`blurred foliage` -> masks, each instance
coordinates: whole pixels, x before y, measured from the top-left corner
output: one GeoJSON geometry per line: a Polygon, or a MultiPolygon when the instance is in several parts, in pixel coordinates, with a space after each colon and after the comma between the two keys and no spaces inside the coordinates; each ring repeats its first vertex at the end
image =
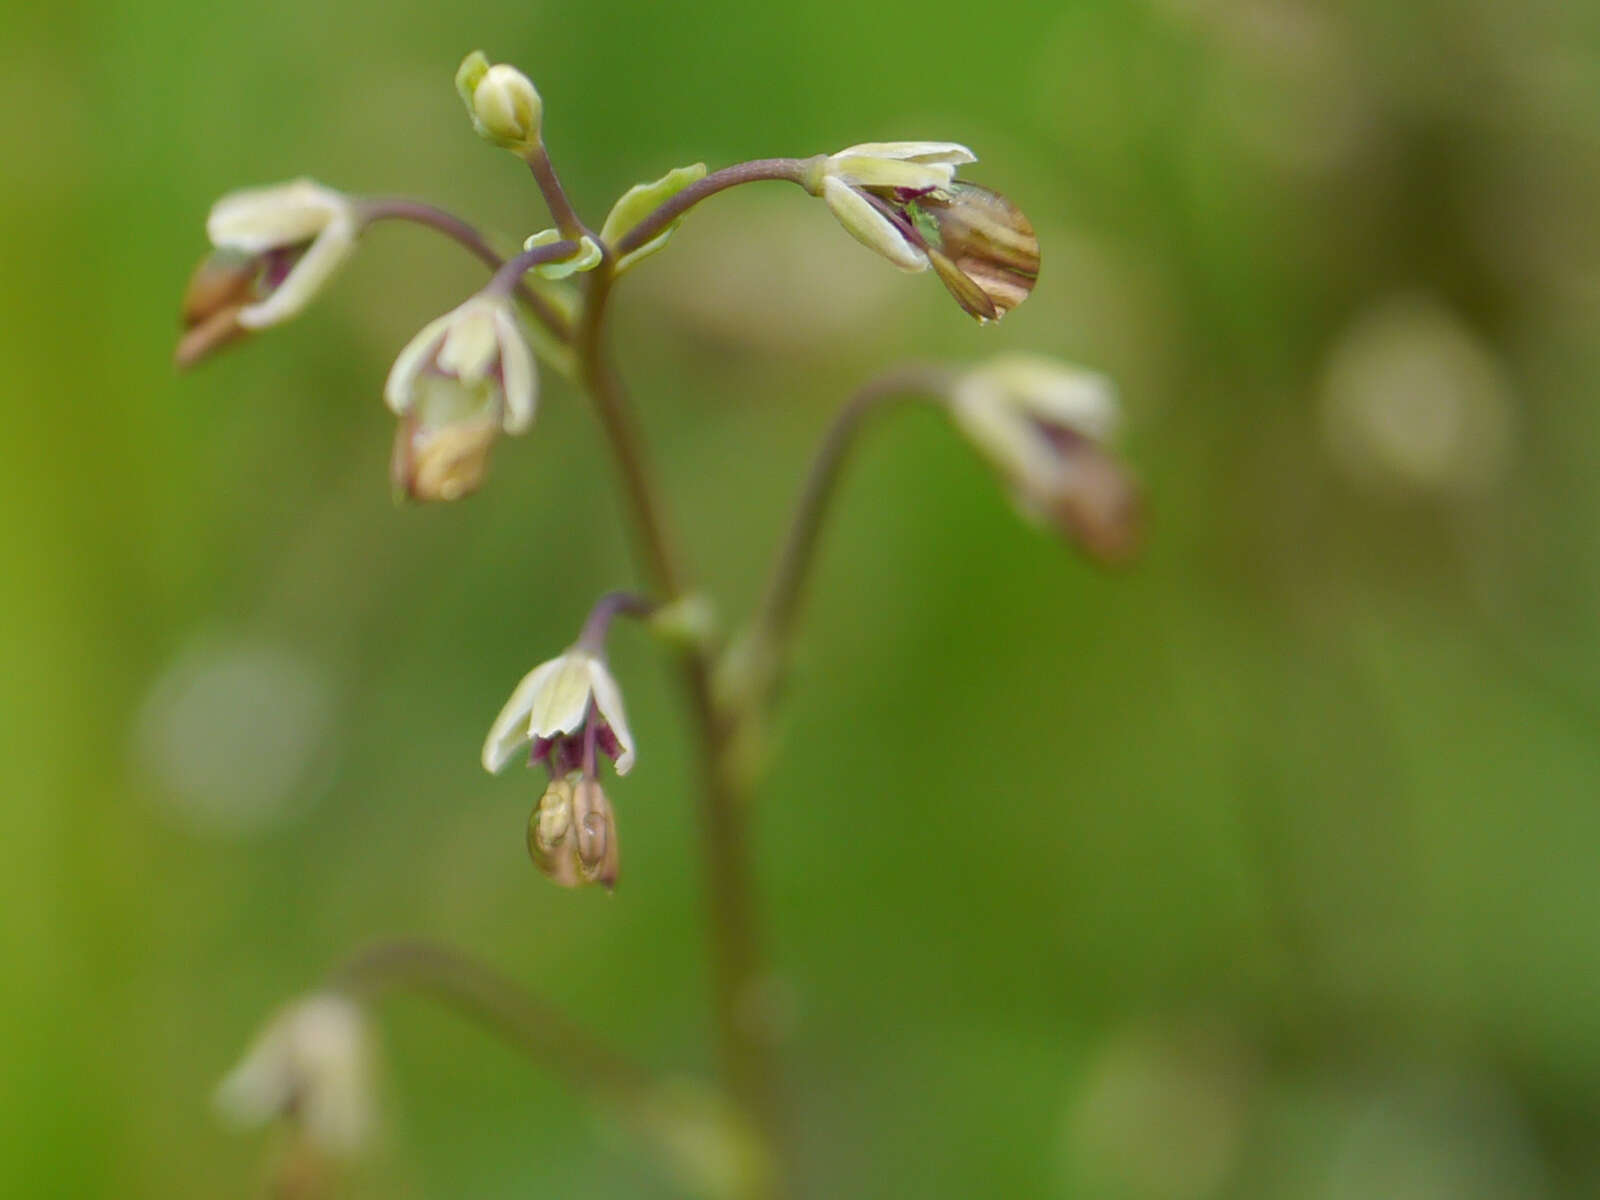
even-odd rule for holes
{"type": "MultiPolygon", "coordinates": [[[[628,186],[680,163],[829,150],[867,138],[955,138],[979,149],[974,177],[1018,199],[1038,226],[1045,262],[1035,297],[996,329],[974,329],[930,277],[903,278],[847,239],[818,204],[779,186],[712,200],[619,293],[616,338],[696,562],[731,613],[747,602],[829,408],[881,363],[1035,348],[1106,370],[1121,382],[1156,520],[1145,561],[1122,576],[1097,575],[1015,520],[979,463],[925,413],[883,425],[854,465],[834,519],[757,834],[782,1009],[788,1098],[810,1194],[876,1196],[1544,1198],[1600,1194],[1600,739],[1600,9],[1577,1],[1037,0],[971,5],[530,3],[82,4],[7,9],[0,114],[13,184],[1,192],[0,358],[11,372],[0,496],[0,609],[8,628],[0,812],[1,1194],[172,1198],[248,1194],[271,1147],[217,1130],[207,1098],[261,1019],[371,937],[408,931],[457,940],[531,983],[632,1054],[671,1071],[710,1062],[691,774],[672,679],[641,635],[618,638],[641,764],[614,792],[625,866],[616,897],[555,890],[526,863],[521,832],[538,785],[477,768],[478,741],[512,682],[567,642],[594,594],[634,577],[597,428],[570,389],[550,377],[536,433],[500,446],[486,492],[452,509],[396,510],[388,499],[382,373],[408,335],[481,281],[481,269],[423,231],[383,227],[309,315],[177,380],[169,367],[177,301],[217,194],[304,173],[349,190],[422,194],[515,236],[547,224],[519,167],[472,136],[450,82],[461,53],[480,45],[537,79],[552,153],[591,222],[628,186]]],[[[362,1195],[670,1196],[671,1185],[552,1082],[423,1003],[385,1006],[391,1135],[362,1195]]]]}

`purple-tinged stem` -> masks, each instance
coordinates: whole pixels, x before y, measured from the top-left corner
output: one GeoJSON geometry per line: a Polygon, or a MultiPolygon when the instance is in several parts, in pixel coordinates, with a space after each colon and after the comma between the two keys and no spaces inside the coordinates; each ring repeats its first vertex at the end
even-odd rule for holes
{"type": "MultiPolygon", "coordinates": [[[[453,239],[492,269],[499,270],[506,261],[476,227],[451,213],[425,203],[401,197],[379,197],[360,201],[361,224],[368,225],[387,220],[399,220],[430,227],[453,239]]],[[[543,298],[520,281],[514,290],[515,294],[559,342],[571,342],[573,331],[570,323],[543,298]]]]}
{"type": "Polygon", "coordinates": [[[564,238],[576,241],[588,232],[584,224],[575,211],[561,184],[548,154],[540,142],[525,153],[524,159],[541,191],[556,227],[564,238]]]}
{"type": "Polygon", "coordinates": [[[702,200],[723,190],[746,183],[769,180],[786,181],[804,186],[808,171],[816,159],[772,158],[751,161],[721,169],[705,176],[668,199],[625,234],[611,250],[620,258],[651,241],[688,210],[702,200]]]}

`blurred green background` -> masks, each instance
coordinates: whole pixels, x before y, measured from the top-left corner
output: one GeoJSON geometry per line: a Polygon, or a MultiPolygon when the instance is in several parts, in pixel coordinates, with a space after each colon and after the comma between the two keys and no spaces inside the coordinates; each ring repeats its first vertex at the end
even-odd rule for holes
{"type": "MultiPolygon", "coordinates": [[[[682,163],[816,152],[867,139],[953,138],[979,150],[972,177],[1016,198],[1038,226],[1045,264],[1034,298],[997,328],[976,329],[930,277],[904,277],[850,241],[820,205],[779,184],[716,198],[619,291],[614,335],[697,567],[729,614],[750,601],[814,440],[847,390],[892,361],[1035,349],[1106,370],[1120,382],[1154,521],[1144,560],[1108,577],[1018,522],[980,463],[926,412],[880,426],[850,471],[826,548],[757,834],[764,917],[786,1011],[785,1092],[810,1196],[1174,1199],[1285,1197],[1489,1200],[1600,1195],[1600,338],[1600,9],[1574,1],[1083,0],[922,5],[326,2],[244,5],[85,3],[6,9],[0,359],[6,365],[0,782],[0,1194],[197,1198],[255,1194],[272,1140],[219,1131],[208,1097],[264,1017],[372,938],[410,932],[452,940],[499,964],[650,1065],[699,1072],[711,1061],[692,775],[674,681],[653,645],[626,628],[613,648],[641,749],[638,770],[612,788],[625,866],[617,895],[560,892],[529,867],[521,836],[538,778],[478,768],[480,738],[515,680],[568,642],[593,596],[635,578],[596,424],[574,391],[549,373],[537,430],[498,448],[489,488],[456,507],[395,508],[380,380],[405,338],[482,282],[482,270],[428,232],[386,225],[307,315],[178,379],[169,365],[178,301],[215,196],[304,173],[349,191],[417,193],[516,236],[547,224],[521,167],[473,138],[450,83],[461,54],[479,45],[537,79],[552,153],[591,222],[624,187],[682,163]]],[[[674,1196],[653,1167],[556,1086],[447,1013],[398,998],[382,1010],[390,1138],[361,1195],[674,1196]]]]}

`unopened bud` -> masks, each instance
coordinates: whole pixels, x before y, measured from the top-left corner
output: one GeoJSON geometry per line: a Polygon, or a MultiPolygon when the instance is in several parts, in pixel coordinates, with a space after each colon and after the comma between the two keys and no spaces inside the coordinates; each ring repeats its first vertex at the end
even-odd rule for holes
{"type": "Polygon", "coordinates": [[[488,141],[517,152],[539,143],[542,112],[542,101],[535,87],[525,74],[509,64],[490,64],[482,51],[475,51],[464,59],[457,73],[456,84],[477,132],[488,141]]]}

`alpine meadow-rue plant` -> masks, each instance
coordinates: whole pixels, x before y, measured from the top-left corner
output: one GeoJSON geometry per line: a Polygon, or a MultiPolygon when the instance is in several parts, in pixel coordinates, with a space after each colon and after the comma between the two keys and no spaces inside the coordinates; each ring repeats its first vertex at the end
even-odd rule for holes
{"type": "Polygon", "coordinates": [[[763,181],[791,182],[817,198],[854,238],[905,272],[933,271],[964,311],[982,323],[997,321],[1031,294],[1041,262],[1032,224],[1005,196],[956,175],[978,161],[966,146],[940,141],[874,142],[804,158],[764,158],[712,171],[697,162],[628,189],[596,230],[573,209],[545,147],[541,96],[523,72],[474,52],[461,63],[455,82],[476,133],[526,162],[553,225],[527,233],[520,253],[504,258],[481,230],[445,211],[407,198],[350,196],[306,179],[229,194],[215,204],[205,227],[215,251],[198,266],[184,299],[176,362],[183,367],[305,311],[377,221],[411,221],[456,241],[491,272],[479,292],[453,299],[400,350],[381,392],[398,421],[391,465],[396,496],[418,502],[457,501],[485,484],[494,441],[532,428],[539,391],[539,358],[574,380],[601,416],[641,558],[644,586],[600,596],[569,648],[529,669],[489,727],[481,762],[493,774],[520,759],[546,776],[528,815],[527,849],[538,870],[562,887],[618,885],[620,816],[601,786],[605,760],[621,778],[636,761],[621,688],[606,662],[607,635],[618,617],[640,620],[679,657],[703,768],[700,791],[720,1072],[716,1085],[659,1077],[619,1057],[518,985],[446,946],[387,942],[358,954],[317,991],[277,1016],[218,1092],[218,1107],[237,1124],[287,1121],[292,1151],[279,1165],[281,1194],[321,1194],[337,1164],[362,1153],[378,1127],[367,1012],[386,989],[418,989],[477,1020],[633,1130],[687,1192],[720,1200],[767,1200],[790,1191],[772,1047],[746,1013],[763,980],[746,826],[766,755],[766,724],[779,690],[817,543],[840,472],[859,434],[879,412],[908,401],[932,404],[990,465],[1021,512],[1102,562],[1124,561],[1136,548],[1141,523],[1138,486],[1109,449],[1119,421],[1113,387],[1102,375],[1015,353],[975,367],[907,365],[870,380],[843,406],[821,442],[757,608],[739,628],[725,635],[684,572],[639,429],[605,344],[608,303],[618,278],[664,248],[683,217],[718,191],[763,181]]]}

